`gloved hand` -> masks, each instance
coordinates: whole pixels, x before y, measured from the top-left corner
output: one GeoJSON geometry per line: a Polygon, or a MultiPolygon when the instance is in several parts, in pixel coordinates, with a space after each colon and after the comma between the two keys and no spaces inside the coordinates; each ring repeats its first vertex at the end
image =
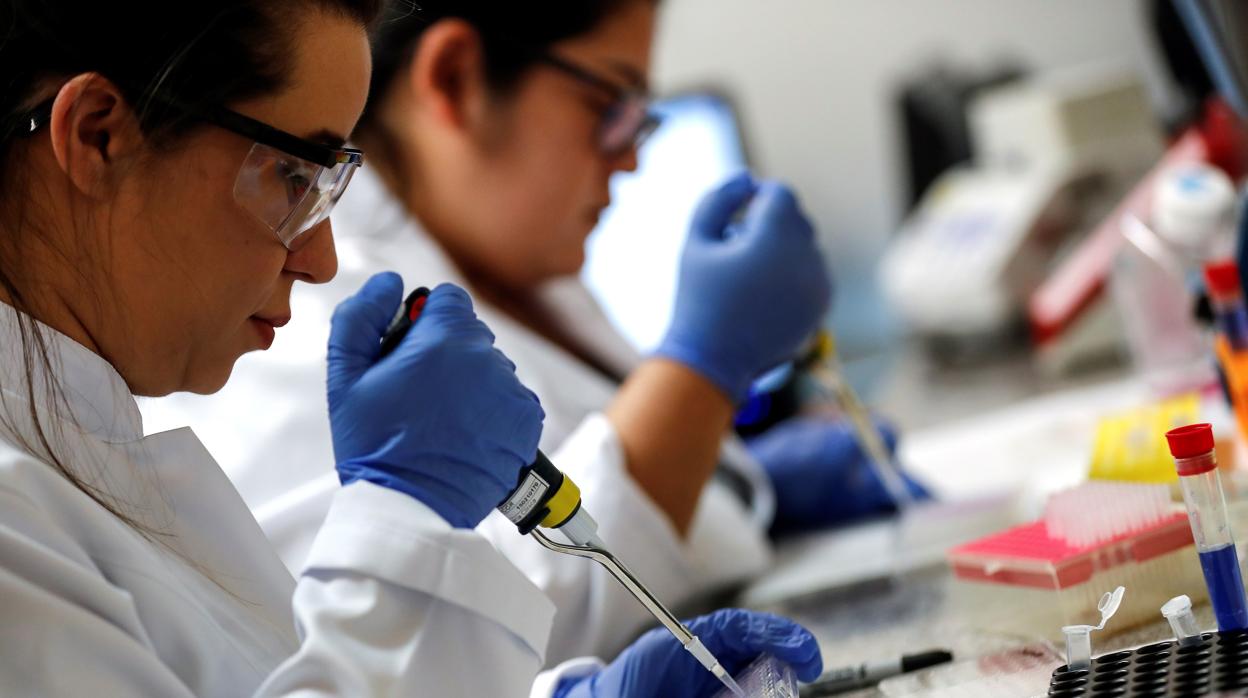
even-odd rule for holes
{"type": "Polygon", "coordinates": [[[736,403],[743,399],[753,378],[795,356],[801,344],[813,334],[828,309],[832,291],[831,280],[811,226],[790,189],[776,182],[755,183],[747,173],[727,181],[703,200],[695,214],[681,260],[674,311],[670,327],[654,354],[684,363],[713,382],[736,403]],[[742,223],[732,223],[735,213],[749,201],[742,223]]]}
{"type": "Polygon", "coordinates": [[[328,351],[328,402],[337,469],[343,484],[364,480],[411,495],[436,511],[455,527],[474,528],[516,486],[520,470],[535,458],[544,416],[536,396],[518,381],[514,364],[493,346],[494,335],[475,315],[467,292],[447,283],[436,288],[429,297],[420,318],[394,352],[379,361],[380,340],[403,300],[402,280],[394,273],[382,273],[371,278],[359,292],[339,305],[334,313],[328,351]]]}
{"type": "MultiPolygon", "coordinates": [[[[671,696],[690,698],[714,695],[724,685],[697,661],[666,629],[658,628],[648,632],[627,648],[610,664],[595,674],[563,682],[554,693],[554,698],[665,698],[671,696]]],[[[731,675],[735,675],[761,654],[768,653],[791,665],[800,681],[812,681],[822,673],[822,660],[816,640],[806,629],[787,619],[769,614],[735,609],[725,609],[696,619],[686,624],[731,675]]]]}
{"type": "MultiPolygon", "coordinates": [[[[776,515],[773,532],[809,530],[868,515],[888,511],[895,507],[895,502],[877,476],[868,457],[860,446],[850,421],[817,416],[791,418],[748,440],[747,447],[768,473],[776,493],[776,515]]],[[[895,451],[897,440],[894,430],[888,424],[879,423],[890,454],[895,451]]],[[[919,484],[906,476],[907,487],[916,499],[928,498],[928,492],[919,484]]]]}

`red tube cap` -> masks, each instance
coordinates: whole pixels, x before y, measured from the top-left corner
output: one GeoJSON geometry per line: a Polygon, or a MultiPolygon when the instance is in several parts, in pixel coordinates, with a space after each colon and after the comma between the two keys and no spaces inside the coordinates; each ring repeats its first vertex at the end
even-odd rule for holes
{"type": "Polygon", "coordinates": [[[1204,276],[1210,293],[1219,296],[1229,296],[1240,295],[1242,291],[1238,266],[1235,261],[1227,259],[1208,263],[1204,266],[1204,276]]]}
{"type": "Polygon", "coordinates": [[[1176,459],[1184,459],[1197,457],[1208,453],[1214,450],[1215,443],[1211,425],[1207,423],[1178,427],[1168,432],[1166,436],[1172,456],[1176,459]]]}

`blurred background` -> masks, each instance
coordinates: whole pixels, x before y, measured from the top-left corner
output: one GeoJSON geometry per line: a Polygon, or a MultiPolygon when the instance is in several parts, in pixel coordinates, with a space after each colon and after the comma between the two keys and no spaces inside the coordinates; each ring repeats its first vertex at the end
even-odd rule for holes
{"type": "Polygon", "coordinates": [[[1073,301],[1035,318],[1035,295],[1054,278],[1188,126],[1207,121],[1208,79],[1170,2],[1138,0],[941,0],[778,0],[764,4],[739,0],[664,0],[655,57],[656,93],[670,97],[666,124],[642,155],[642,171],[615,181],[616,204],[592,240],[585,279],[629,337],[643,350],[657,340],[667,318],[654,307],[668,307],[685,222],[700,193],[745,164],[764,175],[793,183],[820,233],[838,285],[830,322],[853,384],[879,409],[910,429],[981,412],[1039,393],[1118,376],[1134,362],[1118,311],[1109,312],[1108,269],[1115,255],[1102,255],[1101,269],[1075,282],[1073,301]]]}

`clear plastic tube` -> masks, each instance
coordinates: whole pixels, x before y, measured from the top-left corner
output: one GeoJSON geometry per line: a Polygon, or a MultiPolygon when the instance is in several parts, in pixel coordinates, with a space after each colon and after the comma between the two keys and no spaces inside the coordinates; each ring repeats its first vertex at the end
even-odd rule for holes
{"type": "MultiPolygon", "coordinates": [[[[1183,458],[1176,454],[1176,465],[1190,523],[1219,630],[1224,631],[1248,629],[1248,605],[1236,550],[1228,518],[1224,493],[1217,467],[1211,434],[1205,437],[1209,442],[1208,449],[1183,458]]],[[[1190,438],[1194,431],[1208,432],[1208,425],[1198,425],[1171,432],[1180,432],[1179,438],[1190,438]]]]}

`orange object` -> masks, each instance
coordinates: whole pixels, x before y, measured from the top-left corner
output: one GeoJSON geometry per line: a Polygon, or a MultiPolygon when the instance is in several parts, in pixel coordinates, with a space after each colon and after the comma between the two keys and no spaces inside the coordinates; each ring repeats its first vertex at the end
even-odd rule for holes
{"type": "Polygon", "coordinates": [[[1215,339],[1215,348],[1218,361],[1223,371],[1238,429],[1242,438],[1248,441],[1248,352],[1235,352],[1225,337],[1220,335],[1215,339]]]}

